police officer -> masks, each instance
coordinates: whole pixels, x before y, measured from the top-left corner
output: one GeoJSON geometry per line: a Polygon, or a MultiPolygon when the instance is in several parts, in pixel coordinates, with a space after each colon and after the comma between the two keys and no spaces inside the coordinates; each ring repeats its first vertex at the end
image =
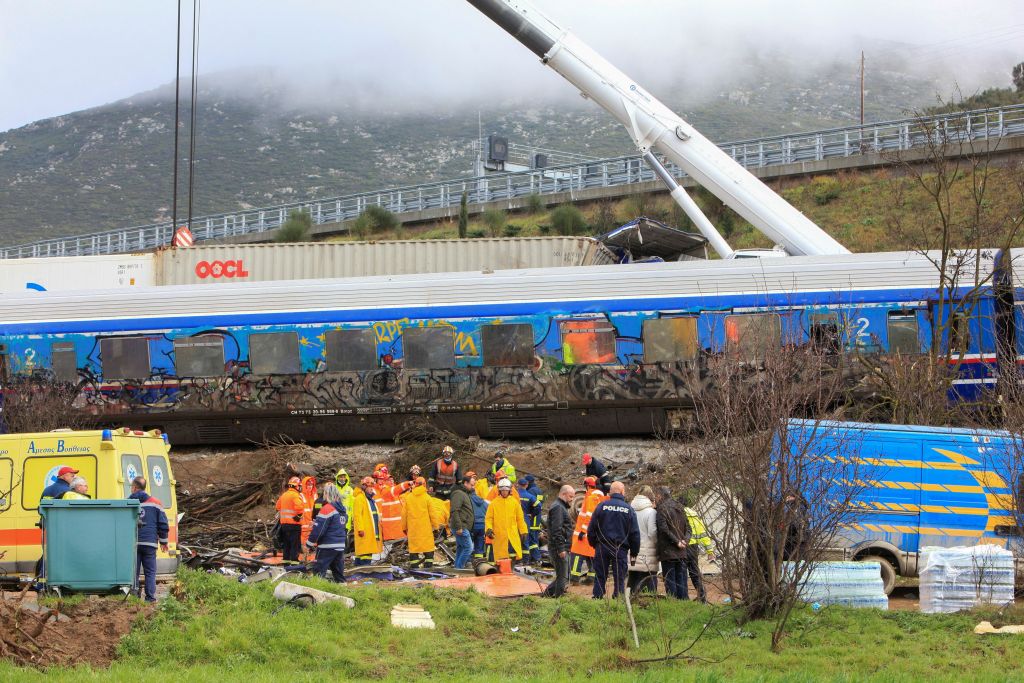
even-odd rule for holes
{"type": "Polygon", "coordinates": [[[640,533],[636,512],[625,499],[625,487],[622,482],[616,481],[610,485],[610,498],[600,503],[595,510],[589,524],[587,535],[589,541],[595,550],[595,581],[593,589],[593,599],[603,599],[609,566],[611,564],[614,584],[613,598],[624,592],[630,556],[635,558],[640,548],[640,533]]]}

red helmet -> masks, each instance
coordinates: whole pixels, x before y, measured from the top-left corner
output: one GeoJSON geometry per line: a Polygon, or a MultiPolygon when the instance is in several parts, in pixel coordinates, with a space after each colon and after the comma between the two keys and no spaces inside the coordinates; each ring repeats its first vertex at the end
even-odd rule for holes
{"type": "Polygon", "coordinates": [[[301,487],[301,481],[299,477],[293,475],[288,481],[288,487],[298,489],[301,487]]]}
{"type": "Polygon", "coordinates": [[[584,479],[584,483],[587,488],[597,488],[598,484],[597,478],[593,476],[589,476],[584,479]]]}
{"type": "Polygon", "coordinates": [[[588,453],[584,453],[582,456],[582,464],[585,466],[590,464],[593,460],[592,456],[588,453]]]}
{"type": "Polygon", "coordinates": [[[384,464],[377,464],[374,470],[374,477],[386,479],[390,477],[389,468],[384,464]]]}

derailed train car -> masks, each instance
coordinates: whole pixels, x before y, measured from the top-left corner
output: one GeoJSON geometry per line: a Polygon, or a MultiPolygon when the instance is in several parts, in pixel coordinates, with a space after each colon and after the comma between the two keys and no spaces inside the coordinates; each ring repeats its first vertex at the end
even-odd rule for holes
{"type": "Polygon", "coordinates": [[[457,432],[493,437],[648,433],[671,428],[687,410],[689,381],[708,354],[729,353],[754,358],[765,349],[814,343],[828,353],[919,353],[931,345],[936,307],[946,307],[942,346],[955,345],[964,371],[960,384],[965,391],[996,382],[999,341],[1008,303],[994,289],[1003,254],[986,255],[957,280],[969,284],[944,289],[935,265],[926,255],[903,252],[758,260],[704,261],[257,283],[239,285],[162,287],[133,291],[90,291],[3,297],[0,308],[0,366],[7,379],[33,376],[77,385],[76,409],[88,412],[95,421],[163,429],[178,444],[256,440],[280,434],[311,440],[360,440],[392,437],[410,414],[432,415],[457,432]]]}

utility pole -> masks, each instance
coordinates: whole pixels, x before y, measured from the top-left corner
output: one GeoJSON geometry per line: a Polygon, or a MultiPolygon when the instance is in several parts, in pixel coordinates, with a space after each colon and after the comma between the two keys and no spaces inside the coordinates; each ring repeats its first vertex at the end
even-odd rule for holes
{"type": "Polygon", "coordinates": [[[862,127],[865,122],[864,108],[865,98],[865,56],[864,51],[861,52],[860,69],[860,123],[862,127]]]}

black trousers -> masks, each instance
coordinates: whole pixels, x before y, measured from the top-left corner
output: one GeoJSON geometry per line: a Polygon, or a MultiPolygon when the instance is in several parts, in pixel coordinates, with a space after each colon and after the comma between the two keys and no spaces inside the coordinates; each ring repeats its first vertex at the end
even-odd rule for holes
{"type": "Polygon", "coordinates": [[[316,575],[322,577],[326,577],[327,571],[330,570],[334,581],[341,583],[345,581],[344,572],[344,551],[340,549],[335,549],[317,548],[315,561],[312,572],[316,575]]]}
{"type": "Polygon", "coordinates": [[[626,577],[628,570],[628,548],[624,546],[612,547],[599,543],[595,548],[594,566],[595,578],[593,593],[593,598],[603,598],[608,574],[610,566],[613,579],[613,599],[624,593],[626,577]]]}
{"type": "Polygon", "coordinates": [[[706,591],[703,584],[702,575],[699,566],[699,548],[697,544],[688,545],[684,563],[690,579],[694,586],[698,594],[698,599],[703,602],[706,601],[706,591]]]}
{"type": "Polygon", "coordinates": [[[282,548],[284,562],[298,562],[301,546],[301,524],[281,524],[279,530],[279,537],[282,548]]]}
{"type": "Polygon", "coordinates": [[[570,555],[567,551],[565,557],[560,557],[558,552],[550,552],[550,558],[555,570],[555,578],[553,582],[548,585],[543,594],[546,597],[559,597],[565,594],[568,588],[569,580],[569,565],[570,555]]]}

